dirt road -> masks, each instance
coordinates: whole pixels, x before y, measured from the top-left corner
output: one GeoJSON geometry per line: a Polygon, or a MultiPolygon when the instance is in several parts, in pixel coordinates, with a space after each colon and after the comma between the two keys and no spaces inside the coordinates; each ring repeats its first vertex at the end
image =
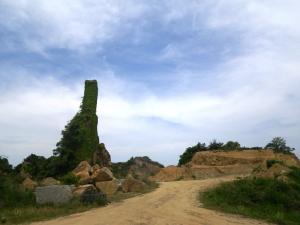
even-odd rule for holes
{"type": "Polygon", "coordinates": [[[118,203],[114,203],[106,207],[100,208],[77,214],[52,220],[47,222],[33,223],[36,225],[40,224],[47,225],[232,225],[261,225],[266,223],[255,220],[244,218],[240,216],[225,214],[211,210],[206,209],[199,207],[198,196],[199,190],[203,190],[220,182],[233,179],[233,177],[224,177],[204,180],[182,181],[170,182],[162,183],[158,189],[153,192],[140,196],[135,197],[118,203]]]}

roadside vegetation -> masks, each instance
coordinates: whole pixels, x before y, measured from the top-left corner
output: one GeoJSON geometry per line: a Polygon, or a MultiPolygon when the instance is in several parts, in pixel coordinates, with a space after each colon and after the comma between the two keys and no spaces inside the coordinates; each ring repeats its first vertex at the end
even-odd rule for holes
{"type": "Polygon", "coordinates": [[[300,225],[300,169],[293,167],[288,175],[289,181],[284,181],[274,178],[275,179],[257,178],[246,178],[240,179],[230,182],[224,183],[212,189],[200,194],[200,199],[204,206],[208,208],[220,210],[225,212],[244,215],[253,218],[262,219],[282,225],[300,225]]]}
{"type": "Polygon", "coordinates": [[[64,204],[55,204],[37,205],[35,202],[35,197],[33,192],[25,189],[20,185],[11,177],[1,176],[0,179],[0,224],[21,224],[30,222],[47,220],[62,216],[64,216],[89,210],[93,208],[104,206],[108,203],[118,202],[126,199],[150,192],[154,190],[158,187],[158,184],[154,182],[148,182],[146,188],[141,192],[129,192],[127,193],[119,192],[113,195],[108,195],[106,199],[99,201],[93,202],[89,202],[89,197],[88,195],[86,201],[82,201],[82,199],[74,198],[71,202],[64,204]]]}
{"type": "MultiPolygon", "coordinates": [[[[141,192],[137,193],[132,192],[130,193],[124,193],[120,192],[114,195],[109,196],[105,199],[100,199],[99,201],[91,202],[90,200],[90,196],[86,196],[86,199],[75,198],[70,202],[66,204],[57,204],[37,205],[35,201],[35,196],[33,192],[24,188],[21,183],[23,179],[18,171],[11,166],[6,158],[0,156],[0,224],[12,224],[29,223],[29,222],[46,220],[75,213],[86,211],[90,209],[106,205],[107,203],[121,201],[125,199],[150,192],[154,190],[158,187],[158,183],[147,181],[145,189],[141,192]]],[[[79,178],[70,173],[61,177],[60,180],[63,184],[77,184],[79,178]]],[[[42,159],[34,156],[30,156],[29,160],[32,164],[27,163],[28,168],[36,177],[40,176],[36,173],[38,165],[34,160],[38,161],[42,159]]]]}
{"type": "MultiPolygon", "coordinates": [[[[6,207],[1,209],[0,216],[0,224],[20,224],[32,222],[37,221],[42,221],[56,218],[61,216],[65,216],[86,211],[91,209],[96,208],[103,206],[103,204],[99,204],[95,203],[91,204],[83,204],[79,199],[75,199],[70,202],[66,204],[56,205],[48,204],[39,206],[34,204],[30,205],[26,205],[15,207],[6,207]]],[[[155,190],[158,186],[158,184],[154,183],[150,186],[146,186],[148,187],[140,193],[135,192],[131,192],[125,193],[120,192],[114,195],[108,196],[107,197],[109,203],[118,202],[122,201],[126,199],[134,197],[139,195],[148,193],[155,190]]]]}

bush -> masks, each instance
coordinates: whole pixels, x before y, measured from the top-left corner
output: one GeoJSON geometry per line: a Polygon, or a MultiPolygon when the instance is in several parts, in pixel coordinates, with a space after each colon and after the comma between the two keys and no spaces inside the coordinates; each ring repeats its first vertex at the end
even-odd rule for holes
{"type": "Polygon", "coordinates": [[[180,156],[179,162],[178,165],[179,166],[183,165],[191,161],[193,157],[197,152],[201,151],[205,151],[207,150],[206,145],[205,143],[201,144],[203,143],[198,143],[197,145],[187,148],[183,154],[181,155],[180,156]]]}
{"type": "Polygon", "coordinates": [[[218,141],[214,139],[212,142],[211,141],[208,147],[209,150],[218,150],[222,148],[223,144],[222,142],[218,142],[218,141]]]}
{"type": "Polygon", "coordinates": [[[267,144],[265,148],[270,148],[274,150],[274,152],[285,153],[290,153],[296,149],[290,147],[286,145],[286,140],[284,138],[280,137],[276,137],[274,138],[273,138],[271,142],[267,144]]]}
{"type": "Polygon", "coordinates": [[[69,173],[64,176],[60,178],[60,180],[63,184],[68,185],[77,185],[75,186],[79,185],[79,183],[80,177],[77,176],[72,173],[69,173]]]}
{"type": "Polygon", "coordinates": [[[35,180],[39,180],[44,178],[47,177],[48,173],[47,166],[47,160],[46,158],[42,156],[38,156],[34,154],[32,154],[25,158],[21,166],[21,169],[30,174],[35,180]]]}
{"type": "Polygon", "coordinates": [[[241,214],[255,218],[260,218],[281,224],[292,225],[300,224],[300,169],[293,168],[289,175],[290,182],[285,182],[275,179],[255,178],[246,178],[238,180],[232,182],[224,183],[213,189],[201,194],[201,199],[205,206],[220,209],[228,212],[241,214]]]}
{"type": "Polygon", "coordinates": [[[12,167],[9,163],[7,159],[8,158],[2,157],[0,155],[0,176],[2,172],[3,173],[6,173],[4,174],[9,173],[13,172],[12,171],[12,167]]]}
{"type": "Polygon", "coordinates": [[[266,165],[268,169],[274,165],[274,164],[278,163],[282,163],[282,161],[280,161],[272,159],[273,160],[268,160],[266,161],[266,165]]]}
{"type": "Polygon", "coordinates": [[[89,190],[82,194],[80,198],[80,201],[85,204],[93,204],[95,203],[100,206],[106,205],[108,202],[107,203],[107,198],[106,194],[97,192],[96,190],[89,190]]]}
{"type": "Polygon", "coordinates": [[[133,163],[134,158],[132,157],[126,162],[124,162],[112,163],[112,172],[116,178],[120,179],[125,178],[128,174],[129,170],[131,166],[134,162],[133,163]]]}
{"type": "Polygon", "coordinates": [[[33,192],[28,190],[25,190],[19,183],[18,185],[17,179],[9,176],[0,176],[0,208],[3,207],[9,207],[24,206],[31,205],[35,204],[35,197],[33,192]]]}
{"type": "Polygon", "coordinates": [[[240,145],[238,142],[233,141],[229,141],[221,147],[223,148],[221,149],[226,150],[239,150],[241,146],[240,145]]]}

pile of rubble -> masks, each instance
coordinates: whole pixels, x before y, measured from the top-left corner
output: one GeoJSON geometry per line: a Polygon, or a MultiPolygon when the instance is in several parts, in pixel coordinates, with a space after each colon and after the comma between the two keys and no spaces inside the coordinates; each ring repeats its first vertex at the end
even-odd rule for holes
{"type": "Polygon", "coordinates": [[[87,193],[96,193],[104,195],[113,195],[119,192],[140,192],[144,190],[146,185],[145,183],[132,177],[133,176],[129,175],[124,179],[116,179],[110,169],[106,167],[101,167],[97,164],[92,166],[86,161],[82,161],[72,172],[79,180],[79,186],[71,185],[63,185],[57,180],[53,178],[49,177],[42,180],[39,184],[28,177],[23,181],[23,186],[28,189],[35,190],[36,200],[38,204],[53,203],[66,203],[70,201],[73,197],[80,198],[87,193]]]}

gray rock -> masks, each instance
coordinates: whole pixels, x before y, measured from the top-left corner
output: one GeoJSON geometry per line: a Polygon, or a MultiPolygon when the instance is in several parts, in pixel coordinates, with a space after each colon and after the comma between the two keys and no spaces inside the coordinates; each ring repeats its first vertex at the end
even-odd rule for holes
{"type": "Polygon", "coordinates": [[[35,191],[36,199],[37,204],[43,204],[50,203],[57,204],[64,203],[68,203],[72,198],[73,197],[72,192],[74,188],[72,185],[50,185],[52,186],[38,187],[37,187],[35,191]]]}

